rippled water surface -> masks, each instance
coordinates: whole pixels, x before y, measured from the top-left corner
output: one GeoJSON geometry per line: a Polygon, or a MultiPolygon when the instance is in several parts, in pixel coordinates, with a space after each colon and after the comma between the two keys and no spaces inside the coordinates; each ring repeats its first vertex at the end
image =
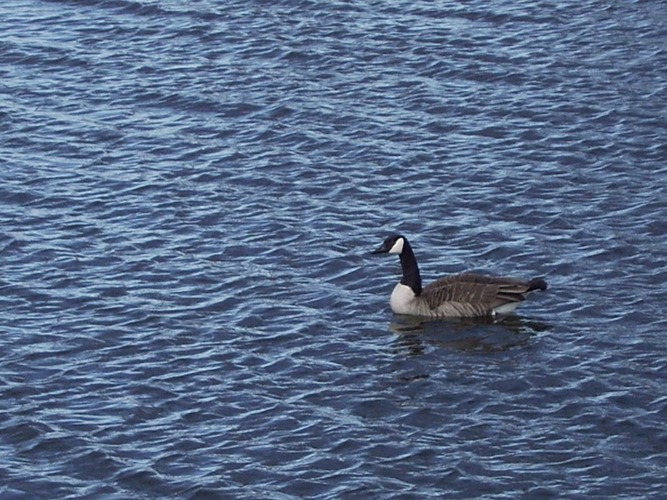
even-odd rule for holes
{"type": "Polygon", "coordinates": [[[348,1],[11,0],[0,3],[0,495],[4,498],[109,497],[114,498],[375,498],[662,497],[667,486],[667,255],[667,8],[663,1],[348,1]],[[399,273],[397,258],[373,258],[368,253],[394,230],[410,237],[426,282],[447,273],[472,269],[521,277],[545,276],[551,288],[523,303],[518,315],[495,322],[415,321],[393,316],[387,300],[399,273]]]}

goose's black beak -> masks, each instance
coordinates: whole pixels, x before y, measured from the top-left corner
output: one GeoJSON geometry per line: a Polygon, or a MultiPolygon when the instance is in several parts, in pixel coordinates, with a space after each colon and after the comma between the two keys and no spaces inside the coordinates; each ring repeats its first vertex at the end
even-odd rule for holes
{"type": "Polygon", "coordinates": [[[380,247],[375,250],[370,253],[372,254],[381,254],[389,252],[384,243],[380,247]]]}

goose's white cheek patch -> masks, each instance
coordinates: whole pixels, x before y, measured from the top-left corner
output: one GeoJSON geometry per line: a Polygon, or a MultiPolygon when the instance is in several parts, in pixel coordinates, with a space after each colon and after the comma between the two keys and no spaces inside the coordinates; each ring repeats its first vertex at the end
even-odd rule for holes
{"type": "Polygon", "coordinates": [[[388,253],[393,254],[401,254],[403,250],[404,243],[404,239],[402,238],[398,238],[397,240],[389,251],[388,253]]]}

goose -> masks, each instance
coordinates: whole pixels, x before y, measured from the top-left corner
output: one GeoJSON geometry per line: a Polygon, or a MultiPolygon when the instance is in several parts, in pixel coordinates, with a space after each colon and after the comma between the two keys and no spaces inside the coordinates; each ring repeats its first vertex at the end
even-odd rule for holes
{"type": "Polygon", "coordinates": [[[524,281],[512,278],[499,277],[470,273],[457,274],[442,278],[422,288],[422,282],[416,259],[410,243],[404,235],[394,234],[386,238],[383,243],[373,254],[399,254],[402,268],[402,279],[395,287],[391,295],[390,302],[391,308],[395,314],[437,318],[452,318],[494,316],[498,314],[507,314],[513,312],[525,298],[525,294],[537,290],[547,290],[547,283],[541,278],[524,281]]]}

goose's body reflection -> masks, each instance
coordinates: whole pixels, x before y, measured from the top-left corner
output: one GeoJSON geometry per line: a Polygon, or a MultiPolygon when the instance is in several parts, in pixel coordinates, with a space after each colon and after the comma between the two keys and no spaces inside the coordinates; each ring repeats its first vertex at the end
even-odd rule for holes
{"type": "Polygon", "coordinates": [[[443,320],[427,320],[420,318],[405,316],[396,317],[389,325],[390,330],[397,335],[396,343],[398,347],[405,350],[411,355],[419,355],[424,353],[427,345],[466,352],[500,352],[529,346],[538,333],[548,329],[548,325],[513,315],[496,318],[457,319],[443,320]]]}

